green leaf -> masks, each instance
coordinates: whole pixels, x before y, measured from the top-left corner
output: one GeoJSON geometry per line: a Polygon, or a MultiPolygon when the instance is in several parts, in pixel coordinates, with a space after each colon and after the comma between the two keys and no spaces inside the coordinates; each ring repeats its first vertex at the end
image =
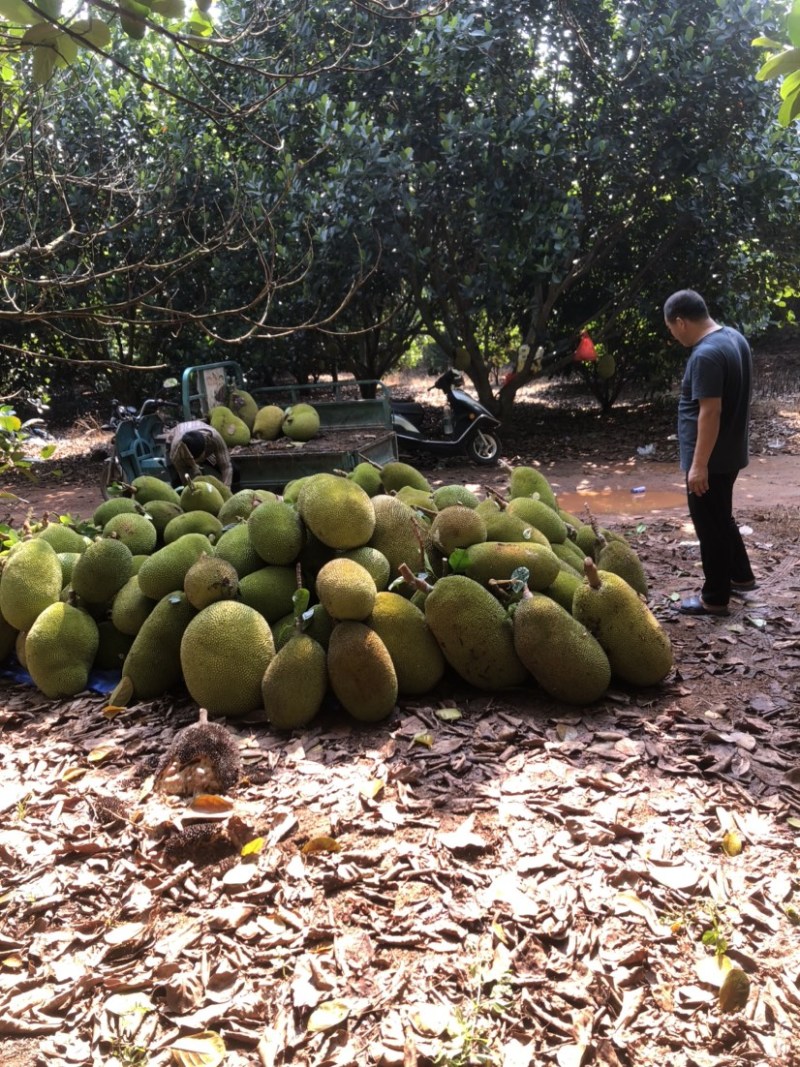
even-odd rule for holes
{"type": "Polygon", "coordinates": [[[292,597],[293,611],[295,619],[304,615],[308,608],[310,598],[310,594],[307,589],[301,588],[295,591],[292,597]]]}
{"type": "Polygon", "coordinates": [[[787,31],[791,44],[797,48],[800,48],[800,0],[794,0],[791,11],[787,17],[786,24],[787,31]]]}
{"type": "Polygon", "coordinates": [[[763,81],[791,73],[800,67],[800,48],[790,48],[771,58],[759,69],[755,76],[757,81],[763,81]]]}
{"type": "Polygon", "coordinates": [[[788,127],[790,123],[800,116],[800,86],[792,94],[788,95],[778,112],[777,120],[783,127],[788,127]]]}
{"type": "Polygon", "coordinates": [[[40,22],[40,16],[24,3],[20,0],[0,0],[0,20],[16,25],[31,25],[36,22],[40,22]]]}

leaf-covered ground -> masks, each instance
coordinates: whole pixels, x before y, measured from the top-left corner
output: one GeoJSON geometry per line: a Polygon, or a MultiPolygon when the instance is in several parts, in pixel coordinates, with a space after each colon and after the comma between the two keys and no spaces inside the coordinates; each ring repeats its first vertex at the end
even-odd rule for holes
{"type": "MultiPolygon", "coordinates": [[[[229,723],[244,758],[245,778],[229,798],[194,805],[153,791],[151,770],[179,729],[196,720],[197,707],[178,697],[108,713],[99,694],[58,703],[5,679],[0,700],[0,1051],[4,1065],[214,1064],[241,1065],[498,1065],[725,1067],[800,1063],[800,881],[800,780],[797,678],[800,665],[800,508],[777,500],[739,509],[760,584],[723,620],[678,617],[672,597],[697,588],[697,550],[681,512],[608,522],[632,537],[651,579],[651,604],[673,640],[677,670],[655,690],[614,689],[591,710],[556,705],[534,689],[482,695],[450,678],[428,699],[402,703],[387,722],[363,729],[331,708],[307,730],[280,736],[262,724],[229,723]],[[749,988],[738,998],[719,991],[727,969],[745,973],[749,988]]],[[[611,439],[593,438],[594,456],[619,456],[655,429],[652,418],[611,439]]],[[[779,414],[780,404],[770,416],[790,452],[797,444],[797,422],[779,414]]],[[[543,453],[520,433],[513,443],[528,462],[543,453]]]]}

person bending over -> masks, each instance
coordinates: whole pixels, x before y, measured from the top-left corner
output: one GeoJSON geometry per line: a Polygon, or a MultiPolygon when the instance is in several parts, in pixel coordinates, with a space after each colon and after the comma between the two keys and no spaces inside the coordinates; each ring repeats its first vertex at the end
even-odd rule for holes
{"type": "Polygon", "coordinates": [[[219,479],[230,489],[232,478],[232,467],[228,448],[219,432],[208,424],[199,419],[178,424],[171,432],[168,440],[169,448],[169,461],[176,471],[182,484],[189,478],[196,478],[202,473],[201,464],[208,463],[217,468],[219,479]]]}

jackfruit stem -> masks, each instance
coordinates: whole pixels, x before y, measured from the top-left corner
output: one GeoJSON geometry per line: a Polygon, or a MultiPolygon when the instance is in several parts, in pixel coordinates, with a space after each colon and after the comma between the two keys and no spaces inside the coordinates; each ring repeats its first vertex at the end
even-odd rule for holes
{"type": "Polygon", "coordinates": [[[398,568],[398,573],[405,583],[420,591],[427,593],[431,592],[433,586],[421,578],[416,577],[406,563],[401,563],[398,568]]]}
{"type": "Polygon", "coordinates": [[[506,508],[509,502],[507,497],[504,496],[492,487],[484,484],[483,489],[489,498],[494,498],[500,506],[502,508],[506,508]]]}
{"type": "Polygon", "coordinates": [[[594,562],[589,556],[584,559],[584,572],[590,586],[594,589],[599,589],[602,583],[596,566],[594,562]]]}

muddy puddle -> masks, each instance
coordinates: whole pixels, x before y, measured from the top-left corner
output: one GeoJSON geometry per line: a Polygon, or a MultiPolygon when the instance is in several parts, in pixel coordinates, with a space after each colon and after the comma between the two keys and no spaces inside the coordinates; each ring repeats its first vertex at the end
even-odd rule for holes
{"type": "Polygon", "coordinates": [[[648,491],[646,486],[640,490],[638,486],[633,490],[608,487],[600,489],[579,489],[573,492],[557,492],[559,507],[580,517],[583,508],[588,507],[593,514],[650,514],[663,511],[687,510],[685,493],[671,490],[658,490],[648,491]]]}

